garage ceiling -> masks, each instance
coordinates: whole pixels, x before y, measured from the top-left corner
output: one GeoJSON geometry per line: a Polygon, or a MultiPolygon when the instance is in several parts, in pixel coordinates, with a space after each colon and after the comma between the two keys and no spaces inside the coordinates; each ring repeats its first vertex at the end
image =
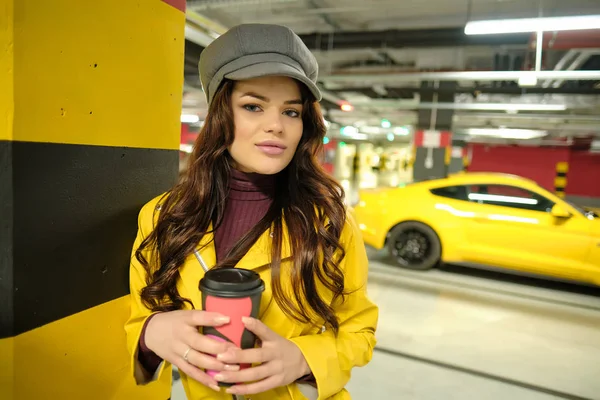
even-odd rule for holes
{"type": "MultiPolygon", "coordinates": [[[[600,30],[548,32],[543,35],[542,70],[549,74],[571,72],[569,79],[539,79],[535,86],[520,86],[514,76],[535,69],[536,35],[524,34],[466,36],[463,31],[467,21],[506,18],[529,18],[539,16],[559,16],[600,14],[600,0],[432,0],[428,1],[352,0],[188,0],[186,36],[184,113],[198,114],[202,120],[207,110],[198,78],[197,65],[202,48],[228,28],[240,23],[273,23],[285,25],[297,32],[318,59],[320,70],[320,84],[325,94],[322,104],[327,119],[331,122],[331,136],[338,136],[340,126],[355,125],[372,140],[384,140],[394,128],[416,124],[421,95],[439,81],[456,81],[454,104],[445,106],[454,108],[453,131],[459,135],[471,128],[510,128],[547,130],[550,138],[596,136],[600,139],[600,30]],[[354,109],[347,113],[339,108],[344,101],[350,103],[354,109]],[[383,117],[391,122],[391,128],[380,127],[383,117]],[[512,111],[499,110],[501,104],[512,104],[512,111]],[[582,78],[581,73],[592,74],[582,78]]],[[[394,139],[410,141],[410,135],[394,139]]]]}

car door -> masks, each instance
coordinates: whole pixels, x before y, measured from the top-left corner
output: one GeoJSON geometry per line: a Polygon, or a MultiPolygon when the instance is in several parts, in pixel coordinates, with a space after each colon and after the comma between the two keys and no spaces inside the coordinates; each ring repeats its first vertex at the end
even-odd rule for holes
{"type": "Polygon", "coordinates": [[[502,267],[572,279],[586,279],[589,273],[586,269],[586,261],[591,243],[590,221],[579,214],[574,214],[569,218],[557,218],[550,214],[555,201],[544,195],[542,190],[535,192],[517,186],[481,184],[467,186],[467,196],[476,215],[469,222],[466,235],[472,247],[470,253],[474,262],[489,264],[502,267]]]}
{"type": "Polygon", "coordinates": [[[586,217],[590,221],[591,225],[591,239],[590,250],[588,254],[587,260],[587,266],[591,269],[592,273],[592,280],[596,285],[600,285],[600,216],[596,213],[589,211],[584,211],[584,214],[587,214],[586,217]]]}

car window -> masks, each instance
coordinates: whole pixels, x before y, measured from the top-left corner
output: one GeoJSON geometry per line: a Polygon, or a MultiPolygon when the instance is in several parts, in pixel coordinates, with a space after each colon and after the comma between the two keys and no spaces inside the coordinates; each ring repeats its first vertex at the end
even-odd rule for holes
{"type": "Polygon", "coordinates": [[[430,189],[431,193],[437,196],[460,200],[467,200],[466,187],[464,186],[448,186],[444,187],[430,189]]]}
{"type": "Polygon", "coordinates": [[[569,201],[566,201],[566,202],[584,216],[589,219],[599,218],[599,216],[597,212],[596,212],[592,209],[584,208],[580,206],[569,201]]]}
{"type": "Polygon", "coordinates": [[[507,185],[470,185],[467,189],[467,196],[469,201],[485,204],[543,212],[550,212],[554,204],[554,202],[534,192],[518,187],[507,185]]]}

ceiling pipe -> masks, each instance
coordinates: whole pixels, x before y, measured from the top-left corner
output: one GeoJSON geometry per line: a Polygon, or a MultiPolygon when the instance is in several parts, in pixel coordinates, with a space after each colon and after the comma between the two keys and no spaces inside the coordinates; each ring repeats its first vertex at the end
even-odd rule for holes
{"type": "Polygon", "coordinates": [[[600,95],[600,88],[582,87],[562,87],[558,88],[548,87],[527,87],[511,86],[497,87],[487,86],[457,87],[447,88],[441,87],[437,89],[430,87],[425,88],[405,86],[401,87],[386,85],[375,85],[373,86],[367,86],[336,88],[330,88],[329,91],[334,93],[351,92],[358,92],[373,97],[387,98],[392,99],[398,97],[396,94],[401,94],[407,98],[412,96],[413,93],[429,94],[433,92],[444,93],[469,94],[476,96],[480,94],[497,94],[516,95],[539,94],[566,94],[589,95],[600,95]]]}
{"type": "Polygon", "coordinates": [[[281,3],[292,3],[297,0],[187,0],[187,6],[197,10],[211,9],[224,8],[234,8],[242,6],[262,5],[266,4],[267,5],[281,3]]]}
{"type": "Polygon", "coordinates": [[[355,108],[386,108],[412,110],[425,109],[464,110],[487,111],[564,111],[570,108],[594,108],[595,104],[583,105],[559,103],[550,103],[530,102],[532,103],[497,102],[492,101],[486,102],[436,102],[434,97],[434,102],[427,102],[416,100],[410,100],[404,101],[400,100],[374,99],[355,99],[350,102],[355,108]]]}
{"type": "Polygon", "coordinates": [[[210,19],[199,13],[187,8],[186,11],[185,36],[186,39],[205,48],[209,44],[220,35],[226,32],[227,28],[223,25],[210,19]]]}
{"type": "Polygon", "coordinates": [[[501,127],[511,129],[537,129],[556,132],[583,132],[600,134],[600,127],[593,125],[582,125],[562,124],[558,125],[548,124],[523,124],[523,122],[515,123],[491,123],[483,124],[473,121],[470,124],[463,121],[460,123],[455,123],[452,125],[452,129],[464,129],[486,127],[501,127]]]}
{"type": "MultiPolygon", "coordinates": [[[[571,49],[566,53],[565,53],[562,57],[556,64],[553,70],[561,70],[565,68],[568,62],[578,55],[580,51],[576,49],[571,49]]],[[[542,87],[545,88],[551,87],[550,86],[552,82],[551,80],[546,80],[546,81],[542,83],[542,87]]]]}
{"type": "Polygon", "coordinates": [[[569,121],[581,121],[600,122],[600,117],[595,115],[581,115],[559,114],[519,114],[497,113],[454,113],[454,119],[458,120],[462,118],[469,119],[515,119],[538,120],[542,120],[550,122],[554,120],[569,121]]]}
{"type": "Polygon", "coordinates": [[[360,49],[367,48],[407,48],[475,46],[521,45],[526,49],[529,40],[530,34],[520,34],[469,36],[465,35],[461,26],[456,28],[403,30],[363,31],[351,31],[327,33],[316,33],[299,35],[309,49],[314,50],[360,49]],[[322,38],[333,34],[333,48],[329,48],[327,41],[322,38]]]}
{"type": "Polygon", "coordinates": [[[186,21],[190,22],[202,28],[220,35],[227,31],[227,27],[213,20],[212,20],[197,12],[196,12],[189,8],[190,2],[188,0],[188,7],[186,10],[186,21]]]}
{"type": "Polygon", "coordinates": [[[206,47],[215,39],[208,34],[186,23],[185,28],[185,37],[186,39],[203,47],[206,47]]]}
{"type": "Polygon", "coordinates": [[[574,80],[600,80],[600,70],[581,70],[577,71],[542,71],[538,72],[532,71],[463,71],[441,72],[413,72],[409,73],[393,72],[387,73],[380,71],[376,74],[346,74],[324,75],[318,79],[323,82],[339,82],[358,81],[374,83],[409,81],[477,81],[481,82],[486,81],[518,81],[523,78],[530,79],[551,79],[574,80]]]}
{"type": "MultiPolygon", "coordinates": [[[[595,55],[600,54],[600,51],[596,50],[595,51],[589,50],[582,50],[581,52],[572,62],[566,69],[567,70],[571,71],[579,69],[591,56],[595,55]]],[[[564,80],[558,80],[551,84],[553,88],[559,88],[563,84],[564,80]]]]}

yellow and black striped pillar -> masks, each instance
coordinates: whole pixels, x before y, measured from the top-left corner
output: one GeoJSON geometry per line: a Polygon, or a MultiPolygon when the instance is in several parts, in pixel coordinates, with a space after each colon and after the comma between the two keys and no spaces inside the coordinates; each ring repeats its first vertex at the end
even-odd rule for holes
{"type": "Polygon", "coordinates": [[[567,178],[569,163],[565,161],[566,162],[558,162],[556,165],[556,173],[554,183],[555,189],[555,193],[558,197],[565,198],[565,189],[567,185],[567,178]]]}
{"type": "Polygon", "coordinates": [[[135,1],[9,0],[0,6],[0,399],[79,399],[94,400],[167,399],[170,395],[170,379],[146,386],[136,386],[131,376],[123,325],[129,314],[128,271],[131,248],[136,232],[138,211],[146,201],[168,189],[177,179],[183,70],[185,0],[155,0],[135,1]]]}

